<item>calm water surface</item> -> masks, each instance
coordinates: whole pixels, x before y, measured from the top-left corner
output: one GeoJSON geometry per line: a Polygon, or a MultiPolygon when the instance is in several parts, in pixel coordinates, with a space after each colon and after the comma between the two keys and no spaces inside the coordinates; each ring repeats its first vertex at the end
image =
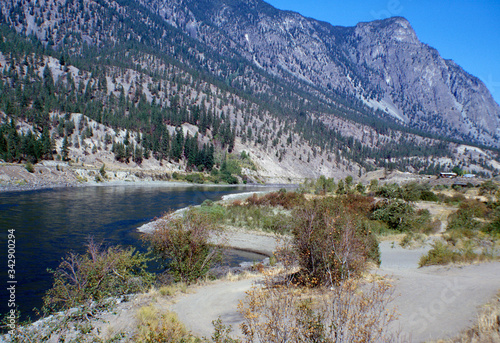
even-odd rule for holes
{"type": "Polygon", "coordinates": [[[131,245],[144,251],[137,228],[168,211],[202,203],[205,199],[218,200],[225,194],[263,190],[263,187],[178,187],[155,185],[133,185],[120,186],[84,187],[34,191],[0,193],[0,263],[1,267],[0,294],[0,314],[8,313],[7,272],[7,234],[9,229],[15,229],[16,243],[16,303],[24,319],[28,316],[35,317],[32,308],[41,308],[43,295],[51,285],[51,274],[47,273],[47,268],[55,269],[68,251],[84,254],[86,240],[90,235],[111,245],[131,245]]]}

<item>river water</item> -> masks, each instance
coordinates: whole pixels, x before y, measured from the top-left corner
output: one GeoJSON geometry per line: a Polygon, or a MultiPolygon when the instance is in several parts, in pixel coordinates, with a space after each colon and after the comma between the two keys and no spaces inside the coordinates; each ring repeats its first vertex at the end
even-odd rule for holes
{"type": "MultiPolygon", "coordinates": [[[[0,267],[0,312],[2,316],[10,310],[8,301],[10,296],[7,288],[13,284],[8,284],[8,242],[8,231],[14,229],[15,241],[15,266],[9,269],[15,269],[15,302],[23,319],[36,317],[33,308],[41,308],[43,295],[51,286],[52,280],[48,268],[55,269],[68,252],[84,253],[86,240],[91,236],[110,245],[134,246],[144,251],[137,228],[168,211],[199,204],[206,200],[220,200],[223,195],[242,192],[263,191],[262,187],[174,186],[163,184],[139,184],[110,186],[64,188],[34,191],[0,193],[0,267]]],[[[243,253],[240,257],[232,255],[233,263],[254,258],[243,253]]]]}

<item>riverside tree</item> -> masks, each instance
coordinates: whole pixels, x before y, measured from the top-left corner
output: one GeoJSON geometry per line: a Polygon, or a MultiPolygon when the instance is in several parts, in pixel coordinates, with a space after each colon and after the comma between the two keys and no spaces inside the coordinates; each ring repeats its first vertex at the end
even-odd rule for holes
{"type": "Polygon", "coordinates": [[[182,281],[187,283],[191,283],[206,275],[210,269],[221,259],[221,247],[211,242],[210,237],[217,234],[218,228],[215,224],[213,219],[209,215],[192,210],[190,210],[180,217],[170,214],[157,221],[154,226],[154,230],[151,234],[144,237],[145,241],[149,243],[154,254],[158,256],[162,262],[165,268],[167,273],[171,275],[175,281],[182,281]]]}

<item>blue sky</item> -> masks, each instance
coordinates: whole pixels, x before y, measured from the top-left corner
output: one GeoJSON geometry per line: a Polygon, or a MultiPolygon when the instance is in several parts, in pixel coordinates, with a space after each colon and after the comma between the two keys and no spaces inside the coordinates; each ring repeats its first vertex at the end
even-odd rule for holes
{"type": "Polygon", "coordinates": [[[500,0],[346,0],[264,0],[275,7],[298,12],[305,16],[328,22],[334,25],[353,26],[359,22],[363,22],[395,16],[402,16],[409,20],[417,35],[421,41],[437,49],[443,58],[452,59],[469,73],[478,77],[486,84],[496,101],[500,104],[500,0]]]}

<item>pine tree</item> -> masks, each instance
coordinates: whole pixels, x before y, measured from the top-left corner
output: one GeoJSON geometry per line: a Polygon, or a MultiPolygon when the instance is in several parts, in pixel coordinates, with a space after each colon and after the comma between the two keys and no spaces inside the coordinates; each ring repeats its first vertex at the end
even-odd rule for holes
{"type": "Polygon", "coordinates": [[[67,138],[68,137],[64,137],[62,145],[61,154],[61,156],[63,161],[68,161],[69,159],[69,144],[67,138]]]}

